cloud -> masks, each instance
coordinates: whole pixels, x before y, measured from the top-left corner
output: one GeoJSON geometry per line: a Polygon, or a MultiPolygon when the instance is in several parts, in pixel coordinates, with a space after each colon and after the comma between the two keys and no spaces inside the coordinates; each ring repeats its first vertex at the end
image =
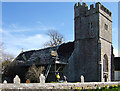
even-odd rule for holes
{"type": "Polygon", "coordinates": [[[30,32],[44,31],[47,31],[51,29],[57,29],[55,27],[42,24],[40,21],[35,22],[38,23],[36,25],[27,27],[18,25],[19,24],[15,24],[5,25],[4,30],[5,31],[13,33],[17,33],[30,32]],[[7,27],[6,28],[6,26],[7,26],[7,27]]]}
{"type": "Polygon", "coordinates": [[[23,36],[22,34],[21,38],[19,35],[19,37],[10,35],[8,36],[10,37],[6,38],[6,42],[5,43],[7,48],[7,52],[8,50],[11,54],[12,53],[17,56],[18,53],[16,52],[21,52],[19,51],[23,48],[25,50],[30,50],[39,49],[43,48],[43,44],[50,39],[49,38],[47,35],[41,34],[34,34],[36,35],[28,36],[23,36]]]}
{"type": "Polygon", "coordinates": [[[0,33],[2,33],[2,29],[0,27],[0,33]]]}
{"type": "Polygon", "coordinates": [[[17,28],[18,27],[17,24],[10,24],[9,27],[13,28],[17,28]]]}
{"type": "Polygon", "coordinates": [[[0,27],[0,43],[2,40],[2,29],[0,27]]]}
{"type": "Polygon", "coordinates": [[[21,38],[16,38],[18,39],[14,41],[16,46],[21,46],[26,49],[39,48],[41,48],[44,43],[49,40],[48,36],[46,35],[41,34],[37,34],[35,35],[21,38]]]}
{"type": "Polygon", "coordinates": [[[5,50],[10,53],[11,53],[16,56],[20,53],[21,49],[24,48],[24,50],[28,50],[26,51],[30,50],[39,49],[43,48],[43,44],[47,42],[49,39],[49,38],[45,33],[45,31],[52,29],[50,27],[40,26],[35,26],[31,28],[29,27],[30,28],[25,27],[21,27],[19,26],[18,28],[18,25],[12,24],[10,24],[12,25],[8,27],[12,27],[10,29],[8,28],[0,29],[0,31],[2,34],[3,43],[4,43],[7,49],[5,50]]]}

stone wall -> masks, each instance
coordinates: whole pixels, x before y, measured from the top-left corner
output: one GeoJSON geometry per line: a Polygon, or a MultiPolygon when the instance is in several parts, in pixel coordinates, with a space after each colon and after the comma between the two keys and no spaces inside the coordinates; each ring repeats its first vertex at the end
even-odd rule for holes
{"type": "Polygon", "coordinates": [[[69,81],[80,81],[80,77],[82,74],[85,78],[85,81],[90,81],[88,82],[92,81],[94,82],[98,81],[98,68],[97,57],[96,53],[97,55],[97,41],[94,39],[88,39],[84,40],[80,40],[75,42],[75,49],[71,56],[69,60],[69,64],[66,66],[70,66],[68,68],[70,69],[68,70],[69,72],[67,76],[69,81]]]}
{"type": "Polygon", "coordinates": [[[0,84],[0,90],[5,89],[3,90],[8,89],[10,89],[7,91],[17,91],[18,88],[19,90],[20,91],[24,91],[25,90],[26,91],[28,89],[31,91],[32,90],[33,91],[34,90],[35,91],[36,88],[36,90],[39,89],[44,89],[42,90],[47,89],[75,89],[76,87],[81,88],[83,87],[84,88],[88,86],[90,89],[96,89],[96,87],[103,87],[107,85],[111,86],[114,85],[120,85],[120,82],[88,82],[84,83],[47,83],[43,84],[39,83],[25,83],[15,84],[11,84],[3,83],[5,84],[0,84]],[[12,90],[15,89],[17,90],[12,90]]]}
{"type": "MultiPolygon", "coordinates": [[[[102,67],[102,71],[101,69],[102,73],[102,76],[104,76],[103,67],[104,66],[103,63],[104,59],[104,55],[107,55],[108,59],[108,74],[107,72],[108,76],[108,79],[106,80],[111,81],[111,45],[107,42],[103,40],[101,40],[101,57],[102,67]]],[[[102,81],[104,81],[104,77],[102,77],[102,81]]]]}
{"type": "Polygon", "coordinates": [[[104,64],[103,65],[104,58],[105,54],[108,58],[108,72],[107,73],[108,77],[107,81],[111,81],[111,58],[112,60],[111,55],[112,51],[111,53],[112,48],[111,44],[112,46],[112,20],[110,15],[109,17],[108,13],[107,15],[105,11],[101,10],[101,9],[100,7],[99,20],[99,28],[100,26],[99,31],[99,36],[101,43],[101,64],[102,62],[101,69],[102,67],[101,71],[102,75],[101,73],[101,80],[104,81],[104,74],[103,70],[104,66],[103,68],[104,64]],[[106,25],[108,26],[106,30],[105,28],[105,24],[106,25]]]}

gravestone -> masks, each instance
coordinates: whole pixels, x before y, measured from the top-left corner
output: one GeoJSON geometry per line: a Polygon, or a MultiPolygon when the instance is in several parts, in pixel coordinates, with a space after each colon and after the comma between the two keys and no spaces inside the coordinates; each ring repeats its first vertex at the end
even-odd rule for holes
{"type": "Polygon", "coordinates": [[[81,75],[81,83],[84,83],[84,77],[85,76],[81,75]]]}
{"type": "Polygon", "coordinates": [[[3,83],[6,84],[7,82],[5,79],[3,83]]]}
{"type": "Polygon", "coordinates": [[[39,80],[40,78],[40,83],[43,84],[45,83],[45,76],[42,74],[41,73],[39,80]]]}
{"type": "Polygon", "coordinates": [[[20,84],[20,79],[18,75],[16,75],[13,81],[15,84],[20,84]]]}

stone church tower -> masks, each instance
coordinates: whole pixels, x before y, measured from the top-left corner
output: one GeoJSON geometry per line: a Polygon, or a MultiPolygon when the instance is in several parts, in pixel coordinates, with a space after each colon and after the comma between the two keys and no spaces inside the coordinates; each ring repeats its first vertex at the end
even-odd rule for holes
{"type": "Polygon", "coordinates": [[[71,81],[80,81],[80,76],[83,75],[85,79],[85,81],[96,81],[94,82],[100,81],[104,82],[105,81],[111,81],[111,66],[112,44],[112,13],[106,8],[98,2],[98,3],[95,4],[95,8],[93,4],[91,5],[89,10],[88,7],[85,2],[81,5],[80,3],[74,5],[74,18],[75,32],[74,51],[69,59],[69,67],[68,65],[69,70],[68,75],[68,79],[71,81]]]}

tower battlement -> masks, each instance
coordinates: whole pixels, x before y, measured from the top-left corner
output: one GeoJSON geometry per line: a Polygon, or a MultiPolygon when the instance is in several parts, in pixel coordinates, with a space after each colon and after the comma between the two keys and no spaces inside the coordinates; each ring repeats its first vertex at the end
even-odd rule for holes
{"type": "Polygon", "coordinates": [[[102,10],[108,14],[110,17],[112,13],[106,8],[102,5],[101,4],[101,8],[100,6],[101,10],[102,10]]]}
{"type": "Polygon", "coordinates": [[[80,16],[85,16],[90,15],[95,13],[99,13],[98,12],[104,15],[106,16],[104,17],[107,17],[110,21],[111,19],[112,13],[105,7],[99,2],[95,4],[95,7],[94,4],[92,4],[90,5],[90,9],[88,9],[88,5],[84,2],[82,4],[79,2],[77,3],[76,3],[74,7],[75,11],[75,17],[80,16]]]}
{"type": "Polygon", "coordinates": [[[75,7],[81,6],[86,7],[88,7],[88,5],[84,2],[81,4],[79,1],[78,4],[76,2],[75,7]]]}

